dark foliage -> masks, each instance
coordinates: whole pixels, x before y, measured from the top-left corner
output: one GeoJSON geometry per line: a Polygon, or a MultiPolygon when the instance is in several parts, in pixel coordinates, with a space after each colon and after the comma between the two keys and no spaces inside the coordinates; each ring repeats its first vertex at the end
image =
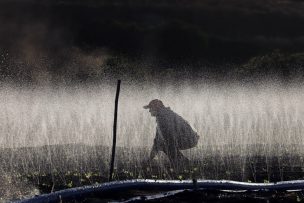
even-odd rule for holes
{"type": "MultiPolygon", "coordinates": [[[[278,49],[287,54],[299,53],[304,52],[304,17],[302,13],[304,6],[302,2],[290,0],[284,2],[275,0],[259,1],[239,0],[218,1],[211,0],[201,1],[193,0],[189,1],[163,0],[154,1],[148,0],[142,1],[136,0],[120,1],[96,0],[84,1],[80,0],[74,1],[69,0],[55,1],[13,0],[15,1],[1,0],[0,5],[0,49],[7,50],[2,53],[9,53],[12,58],[8,66],[1,63],[0,71],[2,75],[21,80],[34,80],[32,75],[51,75],[51,80],[61,80],[76,81],[100,80],[104,64],[98,63],[94,68],[97,72],[79,62],[81,56],[75,55],[75,49],[79,50],[84,55],[95,55],[97,50],[105,50],[102,55],[127,58],[133,61],[145,62],[152,64],[157,70],[172,69],[183,71],[187,65],[189,71],[201,71],[205,73],[226,74],[232,70],[225,64],[245,64],[250,58],[269,54],[278,49]],[[212,64],[211,68],[201,68],[212,64]]],[[[288,76],[290,71],[280,67],[273,72],[283,72],[283,77],[288,76]]],[[[290,64],[295,62],[291,58],[290,64]]],[[[258,71],[264,71],[260,67],[258,71]]],[[[132,69],[133,74],[136,69],[132,69]]]]}

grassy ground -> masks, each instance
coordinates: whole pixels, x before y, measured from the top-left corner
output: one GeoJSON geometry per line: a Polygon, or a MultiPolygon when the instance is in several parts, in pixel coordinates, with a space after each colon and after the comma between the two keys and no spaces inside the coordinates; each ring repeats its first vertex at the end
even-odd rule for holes
{"type": "MultiPolygon", "coordinates": [[[[114,173],[114,180],[122,180],[143,178],[154,179],[190,179],[194,178],[209,179],[225,179],[249,182],[272,182],[288,180],[302,179],[304,175],[304,161],[302,156],[294,154],[274,154],[276,153],[262,155],[252,150],[253,154],[235,154],[219,151],[215,152],[199,152],[202,156],[193,155],[189,165],[184,165],[179,168],[174,168],[168,164],[166,157],[161,153],[157,159],[142,165],[142,160],[147,156],[148,150],[143,148],[132,149],[118,148],[116,165],[114,173]],[[127,152],[134,155],[127,158],[127,152]]],[[[90,185],[98,183],[107,182],[109,174],[108,170],[109,164],[108,160],[105,155],[109,154],[109,148],[100,146],[95,147],[83,145],[54,145],[54,146],[14,149],[2,149],[0,161],[7,164],[2,164],[1,173],[1,179],[6,188],[10,188],[17,193],[11,194],[6,193],[7,189],[1,188],[2,195],[15,199],[32,196],[36,193],[47,193],[68,188],[90,185]]],[[[185,155],[189,156],[189,152],[185,152],[185,155]]]]}

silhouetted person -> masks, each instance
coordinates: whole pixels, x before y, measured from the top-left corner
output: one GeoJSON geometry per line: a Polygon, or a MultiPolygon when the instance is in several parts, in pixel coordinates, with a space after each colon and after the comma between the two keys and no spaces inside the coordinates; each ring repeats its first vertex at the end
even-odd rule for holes
{"type": "Polygon", "coordinates": [[[151,116],[156,117],[156,121],[157,125],[156,130],[156,134],[153,146],[150,155],[150,161],[156,156],[159,151],[163,151],[169,159],[170,163],[174,166],[176,166],[184,163],[185,161],[188,162],[188,159],[178,150],[183,150],[192,148],[196,146],[198,141],[199,137],[195,131],[191,127],[183,118],[174,112],[168,107],[165,107],[161,101],[157,99],[153,99],[148,105],[144,106],[145,109],[149,109],[151,116]]]}

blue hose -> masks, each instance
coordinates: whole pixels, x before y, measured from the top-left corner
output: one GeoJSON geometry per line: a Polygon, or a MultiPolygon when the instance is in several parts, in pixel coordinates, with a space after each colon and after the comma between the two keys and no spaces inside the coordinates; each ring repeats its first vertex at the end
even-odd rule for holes
{"type": "Polygon", "coordinates": [[[298,190],[304,190],[304,180],[286,181],[279,182],[273,183],[251,183],[234,181],[220,180],[199,180],[195,181],[189,180],[180,181],[176,180],[166,180],[134,179],[136,180],[117,181],[94,185],[68,189],[63,190],[48,194],[45,194],[28,199],[14,202],[17,203],[57,203],[63,200],[63,201],[81,198],[83,198],[90,194],[100,194],[108,192],[122,191],[132,189],[146,190],[153,189],[170,191],[171,190],[193,189],[198,188],[198,189],[231,190],[235,190],[258,191],[275,191],[298,190]]]}

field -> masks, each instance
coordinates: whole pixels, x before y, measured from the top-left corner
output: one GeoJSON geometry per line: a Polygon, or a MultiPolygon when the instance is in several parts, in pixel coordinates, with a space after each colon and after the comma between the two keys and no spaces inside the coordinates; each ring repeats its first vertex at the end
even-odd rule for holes
{"type": "MultiPolygon", "coordinates": [[[[285,86],[278,84],[266,84],[253,87],[248,87],[235,84],[227,85],[211,85],[204,84],[193,86],[184,84],[166,85],[148,85],[138,88],[129,83],[122,86],[118,118],[118,143],[114,179],[119,180],[141,178],[164,179],[226,179],[250,182],[263,182],[302,179],[304,170],[303,131],[304,116],[303,111],[303,95],[298,86],[285,86]],[[172,168],[162,152],[153,162],[144,162],[148,155],[155,135],[155,120],[141,107],[154,98],[158,98],[187,120],[198,132],[201,137],[198,146],[182,152],[190,159],[190,163],[180,168],[172,168]]],[[[0,191],[3,200],[22,198],[67,188],[104,182],[108,180],[115,89],[108,84],[91,87],[23,88],[6,86],[1,88],[0,110],[1,124],[0,151],[1,181],[3,185],[0,191]]]]}
{"type": "MultiPolygon", "coordinates": [[[[303,179],[304,175],[304,26],[304,2],[299,0],[73,0],[0,0],[0,199],[0,203],[23,199],[66,189],[108,182],[113,131],[114,102],[117,78],[122,81],[118,112],[117,146],[113,180],[141,179],[164,180],[210,179],[215,180],[225,179],[252,183],[263,183],[303,179]],[[156,128],[156,121],[144,107],[153,99],[160,99],[168,107],[188,121],[200,136],[197,146],[181,152],[190,160],[171,165],[164,153],[160,152],[153,161],[148,159],[154,140],[156,128]]],[[[249,191],[238,195],[231,192],[196,190],[183,191],[173,196],[159,200],[164,202],[185,201],[231,202],[241,200],[252,202],[304,202],[304,190],[287,192],[249,191]]],[[[117,194],[116,200],[126,199],[142,193],[138,190],[117,194]]],[[[100,202],[98,195],[84,202],[100,202]]]]}

